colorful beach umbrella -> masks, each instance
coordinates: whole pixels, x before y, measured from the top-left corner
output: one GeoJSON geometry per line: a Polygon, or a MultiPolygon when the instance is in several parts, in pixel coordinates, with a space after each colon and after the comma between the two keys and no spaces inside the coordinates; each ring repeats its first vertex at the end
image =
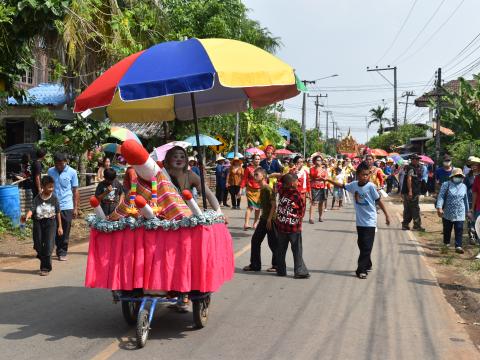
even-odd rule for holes
{"type": "Polygon", "coordinates": [[[111,129],[111,137],[115,138],[121,141],[125,141],[131,139],[132,139],[136,141],[141,144],[141,142],[137,135],[133,132],[128,129],[122,127],[116,126],[112,126],[111,129]]]}
{"type": "Polygon", "coordinates": [[[192,145],[193,146],[214,146],[221,145],[222,143],[216,139],[206,135],[200,134],[199,137],[199,145],[197,145],[197,140],[195,135],[191,136],[184,140],[184,142],[186,142],[192,145]]]}
{"type": "MultiPolygon", "coordinates": [[[[112,122],[144,122],[194,119],[196,143],[200,143],[197,118],[220,114],[242,112],[246,111],[249,104],[254,108],[265,106],[293,97],[306,90],[294,72],[293,68],[271,54],[250,44],[230,39],[190,39],[183,41],[164,42],[129,56],[107,70],[76,98],[74,112],[78,113],[97,109],[92,116],[103,116],[105,110],[112,122]]],[[[201,166],[200,173],[203,204],[206,209],[205,182],[201,166]]]]}
{"type": "Polygon", "coordinates": [[[115,143],[107,143],[102,145],[102,149],[104,152],[113,153],[120,153],[120,145],[115,143]]]}
{"type": "Polygon", "coordinates": [[[403,164],[403,158],[399,155],[395,155],[391,156],[392,160],[397,164],[399,165],[403,164]]]}
{"type": "Polygon", "coordinates": [[[122,60],[103,73],[76,99],[74,109],[76,113],[105,107],[111,122],[142,122],[178,120],[189,120],[194,118],[190,93],[198,92],[195,100],[196,116],[201,117],[226,113],[245,112],[249,103],[255,108],[264,106],[296,96],[299,92],[293,68],[273,55],[248,43],[229,39],[191,39],[183,41],[175,41],[160,43],[146,50],[135,53],[122,60]]]}

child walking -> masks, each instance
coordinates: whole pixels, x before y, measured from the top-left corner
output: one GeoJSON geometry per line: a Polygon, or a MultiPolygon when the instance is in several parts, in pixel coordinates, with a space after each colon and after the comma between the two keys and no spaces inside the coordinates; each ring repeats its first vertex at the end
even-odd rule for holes
{"type": "Polygon", "coordinates": [[[244,271],[261,271],[261,244],[267,234],[268,245],[272,253],[272,264],[271,268],[267,269],[267,272],[276,272],[277,266],[276,256],[277,240],[275,232],[275,226],[274,222],[276,217],[275,200],[275,194],[273,189],[269,185],[267,181],[267,172],[263,168],[259,167],[254,171],[254,178],[261,187],[260,194],[261,215],[257,226],[251,240],[251,250],[250,265],[243,267],[244,271]]]}
{"type": "Polygon", "coordinates": [[[373,247],[374,240],[377,223],[376,203],[381,208],[385,215],[387,225],[390,224],[389,216],[385,207],[378,193],[375,185],[369,181],[370,171],[368,163],[362,161],[357,168],[357,180],[347,184],[339,183],[328,179],[327,181],[353,194],[353,198],[356,215],[356,221],[358,237],[357,243],[360,251],[356,273],[357,277],[361,279],[366,279],[368,272],[372,270],[371,252],[373,247]]]}
{"type": "Polygon", "coordinates": [[[48,275],[52,269],[51,257],[55,240],[55,231],[59,236],[63,236],[63,232],[58,199],[53,193],[54,187],[54,181],[52,177],[48,176],[44,176],[41,180],[41,192],[33,200],[32,206],[26,215],[26,221],[33,217],[33,236],[34,248],[40,261],[40,270],[39,275],[44,276],[48,275]]]}
{"type": "MultiPolygon", "coordinates": [[[[338,208],[341,208],[343,205],[343,188],[339,187],[335,185],[333,191],[333,195],[331,209],[334,210],[335,201],[337,200],[338,202],[338,208]]],[[[344,175],[341,167],[337,167],[335,170],[335,182],[338,183],[344,184],[344,175]]]]}
{"type": "Polygon", "coordinates": [[[305,210],[305,206],[304,199],[297,187],[298,179],[295,174],[289,173],[282,177],[279,192],[276,223],[278,245],[277,250],[277,276],[287,276],[285,257],[290,242],[291,246],[294,263],[294,279],[305,279],[311,277],[303,260],[302,251],[302,223],[305,210]]]}

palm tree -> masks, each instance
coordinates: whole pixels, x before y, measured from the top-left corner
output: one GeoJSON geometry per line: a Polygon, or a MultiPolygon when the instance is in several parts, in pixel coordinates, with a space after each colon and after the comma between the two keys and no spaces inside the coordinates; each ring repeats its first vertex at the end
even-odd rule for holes
{"type": "Polygon", "coordinates": [[[384,132],[383,123],[385,123],[389,125],[391,124],[391,120],[383,116],[388,109],[388,107],[383,106],[377,106],[377,108],[373,108],[368,111],[370,112],[372,119],[367,124],[368,128],[369,127],[373,124],[378,123],[379,125],[378,133],[381,134],[384,132]]]}

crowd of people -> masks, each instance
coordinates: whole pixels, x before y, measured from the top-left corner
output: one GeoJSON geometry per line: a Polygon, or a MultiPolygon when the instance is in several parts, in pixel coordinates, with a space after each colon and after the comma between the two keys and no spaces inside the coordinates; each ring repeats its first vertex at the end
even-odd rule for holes
{"type": "MultiPolygon", "coordinates": [[[[446,247],[450,246],[452,228],[455,233],[455,252],[463,253],[462,241],[464,222],[468,220],[469,233],[472,245],[479,243],[474,227],[475,220],[480,214],[480,167],[480,158],[474,157],[469,158],[465,169],[457,169],[452,166],[452,161],[449,155],[444,155],[441,165],[434,170],[433,164],[423,162],[420,156],[413,154],[399,163],[390,158],[375,159],[374,155],[366,154],[362,159],[336,158],[315,154],[308,159],[298,156],[281,160],[273,158],[274,148],[269,145],[265,150],[265,159],[261,160],[259,155],[253,155],[245,164],[242,170],[240,159],[234,159],[237,169],[236,182],[230,181],[230,166],[223,157],[218,160],[216,170],[217,178],[222,177],[228,180],[217,182],[218,194],[231,193],[232,208],[239,209],[241,192],[244,188],[247,200],[245,216],[244,230],[255,229],[252,239],[251,263],[243,269],[247,271],[259,271],[261,266],[260,249],[263,239],[267,236],[269,246],[272,252],[272,264],[266,271],[284,274],[283,264],[285,255],[284,250],[285,240],[279,240],[282,231],[275,230],[275,224],[279,224],[280,214],[288,213],[292,220],[301,217],[296,224],[298,233],[309,203],[308,223],[315,224],[315,212],[318,212],[318,221],[322,223],[324,211],[341,209],[345,201],[350,201],[349,191],[354,194],[353,203],[357,209],[359,188],[366,184],[375,189],[375,193],[362,196],[375,204],[375,213],[379,208],[385,211],[379,197],[395,193],[401,195],[403,206],[402,230],[410,230],[410,223],[413,223],[412,231],[426,231],[422,226],[420,211],[420,197],[429,196],[434,199],[438,215],[442,218],[443,230],[443,242],[446,247]],[[292,209],[286,210],[281,207],[282,199],[274,212],[275,205],[270,203],[276,198],[281,199],[282,179],[290,185],[292,181],[286,174],[295,176],[295,184],[298,198],[285,202],[299,205],[301,211],[297,214],[292,209]],[[359,179],[359,169],[367,168],[368,181],[359,179]],[[251,212],[255,212],[253,226],[250,225],[251,212]],[[330,209],[327,200],[330,195],[331,199],[330,209]],[[233,191],[229,190],[232,185],[236,186],[233,191]],[[351,186],[355,182],[357,187],[351,186]]],[[[361,252],[370,253],[373,240],[372,229],[362,230],[363,227],[376,227],[376,217],[371,217],[374,221],[363,221],[366,215],[361,212],[366,208],[359,207],[357,211],[357,228],[359,228],[359,241],[360,257],[368,257],[361,252]]],[[[303,277],[307,272],[301,257],[301,237],[290,238],[295,264],[295,277],[303,277]]],[[[357,275],[364,279],[370,261],[359,260],[357,275]]],[[[224,206],[228,206],[227,195],[221,199],[224,206]]]]}
{"type": "MultiPolygon", "coordinates": [[[[421,222],[419,201],[422,195],[435,196],[435,206],[443,225],[443,240],[446,247],[450,246],[452,228],[455,234],[455,251],[463,253],[462,240],[464,224],[467,219],[471,243],[479,243],[474,227],[475,220],[480,214],[480,158],[470,157],[464,169],[453,168],[450,156],[445,155],[441,165],[434,173],[431,165],[422,163],[420,157],[414,154],[400,164],[394,162],[392,158],[378,159],[367,153],[362,159],[336,158],[317,153],[306,159],[299,155],[282,159],[275,158],[273,145],[265,148],[265,159],[256,154],[245,160],[235,158],[231,161],[221,157],[217,158],[215,170],[216,182],[215,195],[207,188],[206,197],[212,208],[220,211],[220,205],[237,210],[241,209],[242,194],[246,197],[244,224],[244,231],[253,230],[250,264],[243,269],[247,271],[259,271],[261,267],[260,247],[266,235],[272,254],[271,266],[266,270],[282,276],[286,274],[285,261],[287,245],[291,243],[295,264],[294,275],[297,279],[309,277],[307,268],[302,258],[302,241],[301,234],[303,219],[308,214],[308,223],[314,224],[317,213],[319,222],[323,222],[325,211],[342,209],[345,202],[353,202],[357,215],[358,244],[360,251],[357,275],[364,279],[371,266],[370,254],[374,236],[372,228],[376,228],[376,215],[379,208],[383,210],[389,223],[388,215],[380,200],[382,196],[394,193],[402,194],[403,212],[402,230],[409,230],[412,221],[414,231],[424,231],[421,222]]],[[[66,154],[54,154],[54,166],[48,169],[47,176],[41,177],[46,151],[39,149],[33,162],[23,161],[23,166],[33,197],[32,206],[23,220],[32,218],[34,247],[40,261],[40,275],[47,275],[52,270],[51,257],[55,246],[58,260],[66,261],[72,219],[77,216],[79,200],[77,171],[68,165],[66,154]]],[[[126,168],[123,184],[118,179],[110,158],[106,157],[100,161],[96,175],[96,196],[107,218],[125,198],[136,175],[132,168],[126,168]]],[[[185,149],[177,146],[168,152],[163,163],[179,193],[185,189],[200,193],[200,171],[195,158],[188,158],[185,149]]]]}

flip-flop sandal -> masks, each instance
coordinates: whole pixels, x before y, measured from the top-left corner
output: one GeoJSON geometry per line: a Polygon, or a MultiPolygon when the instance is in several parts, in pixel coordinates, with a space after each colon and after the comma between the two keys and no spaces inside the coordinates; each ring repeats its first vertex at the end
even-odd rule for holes
{"type": "Polygon", "coordinates": [[[257,272],[261,270],[257,270],[253,269],[249,264],[247,267],[246,265],[243,269],[243,271],[250,272],[255,271],[253,272],[257,272]]]}
{"type": "Polygon", "coordinates": [[[250,226],[245,226],[243,227],[244,231],[246,231],[252,229],[252,227],[250,226]]]}
{"type": "Polygon", "coordinates": [[[275,273],[277,272],[276,268],[275,268],[271,267],[273,268],[268,268],[266,271],[266,272],[275,273]]]}

